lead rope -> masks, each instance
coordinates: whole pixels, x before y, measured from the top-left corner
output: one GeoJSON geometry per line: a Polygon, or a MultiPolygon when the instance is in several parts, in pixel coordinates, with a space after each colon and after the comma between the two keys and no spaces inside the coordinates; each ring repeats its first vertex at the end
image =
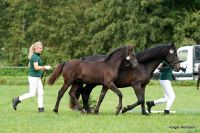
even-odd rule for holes
{"type": "MultiPolygon", "coordinates": [[[[186,73],[183,71],[177,76],[178,77],[174,79],[178,80],[183,73],[186,73]]],[[[186,71],[187,67],[187,65],[185,68],[186,71]]]]}
{"type": "Polygon", "coordinates": [[[50,75],[55,67],[56,66],[53,67],[49,70],[44,70],[43,73],[42,77],[41,77],[43,86],[43,90],[46,84],[46,79],[48,75],[50,75]]]}

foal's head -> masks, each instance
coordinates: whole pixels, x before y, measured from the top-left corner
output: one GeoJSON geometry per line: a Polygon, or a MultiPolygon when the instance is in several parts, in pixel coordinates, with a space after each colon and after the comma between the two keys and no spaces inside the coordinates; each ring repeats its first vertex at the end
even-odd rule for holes
{"type": "Polygon", "coordinates": [[[131,64],[132,68],[136,68],[138,66],[138,62],[136,58],[135,52],[133,51],[134,47],[135,46],[127,46],[127,55],[125,59],[131,64]]]}
{"type": "Polygon", "coordinates": [[[130,66],[134,68],[138,66],[138,62],[137,61],[136,56],[133,50],[134,47],[132,46],[124,46],[126,47],[122,47],[117,49],[108,55],[105,59],[105,61],[111,61],[112,63],[114,62],[115,64],[118,60],[118,62],[121,61],[121,63],[126,60],[130,65],[130,66]]]}
{"type": "Polygon", "coordinates": [[[172,66],[173,66],[175,71],[179,71],[180,67],[180,60],[178,59],[176,46],[175,46],[173,42],[168,46],[170,47],[169,51],[165,60],[172,66]]]}

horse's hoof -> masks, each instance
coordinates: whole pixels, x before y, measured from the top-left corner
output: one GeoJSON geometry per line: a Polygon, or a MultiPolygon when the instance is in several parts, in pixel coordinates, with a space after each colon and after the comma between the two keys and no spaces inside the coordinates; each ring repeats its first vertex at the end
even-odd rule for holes
{"type": "Polygon", "coordinates": [[[146,112],[143,112],[142,115],[149,116],[150,114],[146,112]]]}
{"type": "Polygon", "coordinates": [[[122,112],[123,113],[127,112],[128,110],[128,108],[127,107],[123,107],[122,112]]]}
{"type": "Polygon", "coordinates": [[[56,113],[58,113],[58,110],[56,109],[52,110],[56,113]]]}
{"type": "Polygon", "coordinates": [[[87,111],[89,110],[85,111],[88,113],[86,114],[92,114],[91,110],[87,111]]]}

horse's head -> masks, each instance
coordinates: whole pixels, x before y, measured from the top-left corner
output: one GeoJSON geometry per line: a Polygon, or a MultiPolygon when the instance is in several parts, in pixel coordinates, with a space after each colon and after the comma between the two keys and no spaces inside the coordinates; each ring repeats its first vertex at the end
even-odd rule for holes
{"type": "Polygon", "coordinates": [[[165,60],[173,67],[174,67],[175,72],[176,71],[179,71],[180,69],[180,60],[178,59],[176,45],[175,47],[174,43],[173,41],[170,45],[170,48],[168,52],[167,56],[165,60]]]}
{"type": "Polygon", "coordinates": [[[127,46],[127,50],[125,59],[129,62],[133,69],[134,68],[138,66],[138,62],[136,58],[135,52],[133,51],[134,47],[135,46],[127,46]]]}

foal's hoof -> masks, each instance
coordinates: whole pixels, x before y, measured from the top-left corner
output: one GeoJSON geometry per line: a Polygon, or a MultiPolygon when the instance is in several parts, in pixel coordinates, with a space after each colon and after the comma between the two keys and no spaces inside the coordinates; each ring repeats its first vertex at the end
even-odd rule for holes
{"type": "Polygon", "coordinates": [[[58,113],[58,110],[56,109],[52,110],[56,113],[58,113]]]}
{"type": "Polygon", "coordinates": [[[123,107],[117,107],[116,114],[117,116],[119,114],[122,108],[123,107]]]}
{"type": "Polygon", "coordinates": [[[95,110],[93,113],[93,114],[98,115],[99,113],[100,112],[95,110]]]}
{"type": "Polygon", "coordinates": [[[117,110],[115,114],[118,115],[119,114],[121,110],[117,110]]]}
{"type": "Polygon", "coordinates": [[[86,114],[86,113],[85,109],[80,109],[81,114],[86,114]]]}
{"type": "Polygon", "coordinates": [[[127,112],[128,110],[128,108],[127,107],[123,107],[122,112],[123,113],[127,112]]]}

